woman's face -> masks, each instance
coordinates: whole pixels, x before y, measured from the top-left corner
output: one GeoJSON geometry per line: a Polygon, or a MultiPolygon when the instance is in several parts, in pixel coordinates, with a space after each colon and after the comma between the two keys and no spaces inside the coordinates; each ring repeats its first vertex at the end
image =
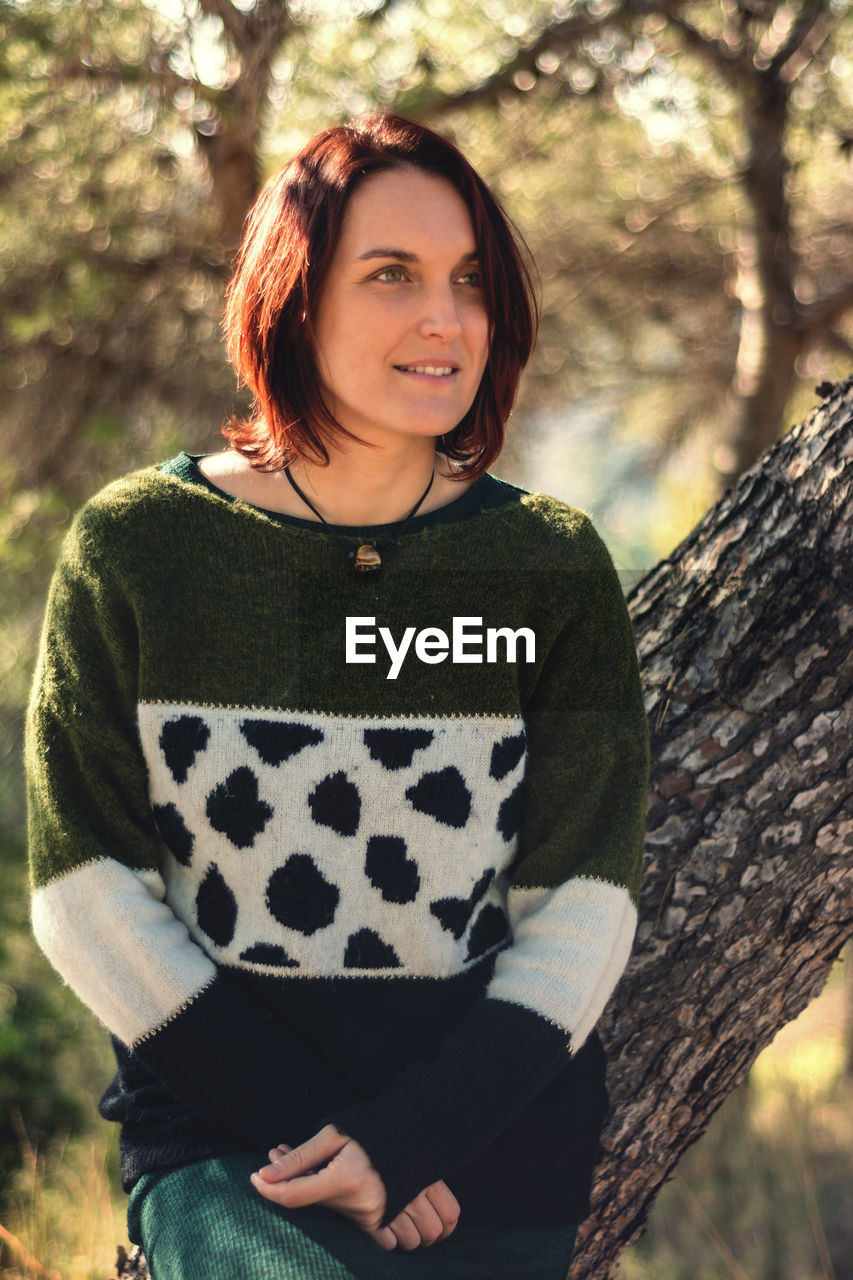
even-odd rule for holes
{"type": "Polygon", "coordinates": [[[351,197],[315,315],[317,369],[327,405],[338,422],[361,439],[379,444],[399,442],[400,437],[436,437],[452,430],[470,409],[486,366],[489,350],[489,320],[481,287],[474,232],[467,206],[453,185],[445,179],[414,168],[384,171],[366,178],[351,197]]]}

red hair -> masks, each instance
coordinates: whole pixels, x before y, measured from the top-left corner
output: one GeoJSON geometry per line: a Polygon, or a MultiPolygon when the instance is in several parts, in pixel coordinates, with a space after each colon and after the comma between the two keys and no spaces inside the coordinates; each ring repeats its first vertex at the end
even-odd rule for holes
{"type": "Polygon", "coordinates": [[[230,360],[255,399],[251,415],[222,428],[234,448],[259,469],[276,471],[302,455],[329,463],[326,442],[336,436],[355,437],[335,420],[323,400],[314,354],[312,317],[338,241],[349,197],[364,178],[379,171],[411,167],[448,179],[462,197],[471,215],[492,336],[487,366],[471,408],[456,427],[438,440],[447,458],[467,464],[459,478],[472,479],[484,472],[501,451],[505,425],[535,339],[538,316],[527,247],[482,179],[452,143],[421,125],[396,116],[380,115],[329,129],[315,136],[292,161],[268,181],[249,215],[227,296],[225,326],[230,360]]]}

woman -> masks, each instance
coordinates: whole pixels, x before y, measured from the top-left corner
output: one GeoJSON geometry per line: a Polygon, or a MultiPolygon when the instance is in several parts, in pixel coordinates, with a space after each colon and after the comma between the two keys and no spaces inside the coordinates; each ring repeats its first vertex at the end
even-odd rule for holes
{"type": "Polygon", "coordinates": [[[533,338],[535,310],[521,249],[488,188],[451,144],[413,122],[380,117],[321,133],[264,190],[250,218],[227,305],[230,355],[256,398],[253,417],[227,427],[228,451],[148,468],[110,486],[84,507],[68,536],[51,592],[28,726],[34,931],[51,961],[112,1032],[119,1070],[100,1107],[122,1126],[122,1167],[132,1239],[141,1241],[155,1277],[564,1277],[577,1224],[587,1212],[592,1163],[606,1106],[602,1050],[593,1027],[626,961],[633,936],[646,791],[647,735],[630,627],[613,566],[586,515],[489,475],[533,338]]]}

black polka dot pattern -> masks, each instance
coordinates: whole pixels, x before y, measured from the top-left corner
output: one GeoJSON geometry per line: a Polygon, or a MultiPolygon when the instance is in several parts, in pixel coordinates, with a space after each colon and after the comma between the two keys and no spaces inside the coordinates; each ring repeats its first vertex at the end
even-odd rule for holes
{"type": "Polygon", "coordinates": [[[206,723],[198,716],[184,715],[168,721],[163,726],[160,734],[159,743],[167,765],[175,781],[181,784],[185,782],[198,753],[205,751],[210,735],[210,730],[206,723]]]}
{"type": "Polygon", "coordinates": [[[156,822],[162,838],[177,860],[184,866],[190,866],[195,837],[185,824],[182,816],[174,804],[170,803],[165,805],[154,805],[153,810],[156,822]]]}
{"type": "Polygon", "coordinates": [[[321,826],[326,826],[343,836],[351,836],[356,834],[359,824],[361,801],[357,787],[349,780],[342,770],[322,780],[308,797],[308,801],[314,822],[321,826]]]}
{"type": "Polygon", "coordinates": [[[368,839],[365,872],[373,886],[379,890],[385,900],[402,904],[414,901],[421,885],[416,861],[407,858],[407,849],[405,841],[401,837],[376,835],[368,839]]]}
{"type": "Polygon", "coordinates": [[[273,809],[265,802],[259,799],[257,778],[249,767],[242,766],[233,772],[211,792],[207,799],[206,812],[209,822],[214,829],[226,835],[233,845],[240,849],[252,847],[256,837],[262,832],[273,814],[273,809]]]}
{"type": "Polygon", "coordinates": [[[281,967],[299,967],[299,962],[293,959],[284,948],[278,945],[265,943],[257,943],[245,949],[240,954],[240,959],[254,964],[281,967]]]}
{"type": "Polygon", "coordinates": [[[240,727],[243,736],[257,752],[263,762],[268,765],[277,766],[296,755],[306,747],[316,745],[323,741],[324,736],[321,730],[297,723],[262,720],[244,720],[240,727]]]}
{"type": "Polygon", "coordinates": [[[405,793],[413,808],[436,819],[439,823],[458,829],[465,826],[471,811],[471,794],[459,770],[452,765],[440,771],[425,773],[416,784],[408,788],[405,793]]]}
{"type": "Polygon", "coordinates": [[[378,934],[366,927],[349,936],[344,956],[344,968],[396,968],[400,966],[400,961],[393,947],[382,940],[378,934]]]}
{"type": "Polygon", "coordinates": [[[211,864],[198,890],[196,897],[196,913],[198,926],[218,947],[225,947],[230,943],[234,935],[237,918],[237,904],[234,896],[215,864],[211,864]]]}
{"type": "Polygon", "coordinates": [[[254,971],[256,980],[327,977],[374,971],[428,977],[462,971],[485,962],[509,937],[503,915],[519,846],[526,741],[520,715],[375,717],[279,709],[140,703],[140,736],[148,767],[152,822],[162,840],[162,871],[170,906],[217,962],[254,971]]]}
{"type": "Polygon", "coordinates": [[[333,923],[340,898],[339,888],[325,878],[310,855],[294,854],[269,879],[266,892],[266,904],[271,914],[279,923],[308,937],[333,923]]]}
{"type": "Polygon", "coordinates": [[[374,729],[364,731],[364,740],[372,758],[382,764],[387,770],[394,771],[410,766],[416,750],[424,750],[433,742],[434,731],[422,729],[395,728],[393,729],[374,729]]]}
{"type": "Polygon", "coordinates": [[[508,842],[516,836],[520,827],[522,812],[523,790],[524,782],[520,782],[501,804],[498,813],[497,828],[504,840],[508,842]]]}
{"type": "Polygon", "coordinates": [[[478,881],[469,898],[454,898],[450,897],[437,900],[430,905],[430,911],[439,920],[440,924],[458,940],[462,937],[477,905],[485,894],[495,875],[495,869],[489,869],[478,881]]]}
{"type": "Polygon", "coordinates": [[[500,781],[516,768],[524,753],[526,741],[524,731],[516,735],[508,736],[495,743],[492,750],[489,774],[494,779],[500,781]]]}

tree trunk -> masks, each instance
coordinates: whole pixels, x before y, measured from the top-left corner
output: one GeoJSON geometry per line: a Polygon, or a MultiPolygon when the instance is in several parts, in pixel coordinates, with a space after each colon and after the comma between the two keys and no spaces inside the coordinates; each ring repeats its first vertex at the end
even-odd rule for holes
{"type": "Polygon", "coordinates": [[[785,409],[795,377],[795,363],[805,343],[794,287],[797,263],[794,251],[786,187],[788,163],[784,145],[788,123],[788,87],[777,68],[757,72],[750,63],[742,91],[744,124],[749,148],[742,180],[749,210],[749,227],[742,227],[739,238],[737,291],[741,305],[739,345],[730,401],[726,435],[717,456],[723,489],[743,474],[778,437],[785,409]]]}
{"type": "Polygon", "coordinates": [[[853,618],[853,383],[838,386],[804,424],[788,434],[715,506],[685,542],[640,583],[630,600],[652,729],[652,766],[645,873],[637,944],[602,1028],[610,1057],[609,1084],[613,1106],[596,1179],[592,1212],[580,1239],[571,1280],[605,1280],[625,1247],[638,1237],[665,1178],[777,1031],[818,994],[853,925],[853,657],[850,640],[853,618]]]}
{"type": "MultiPolygon", "coordinates": [[[[835,388],[809,419],[772,448],[711,511],[685,542],[642,581],[630,597],[652,731],[652,766],[645,873],[638,936],[631,962],[600,1025],[608,1050],[612,1112],[603,1139],[591,1214],[580,1235],[570,1280],[606,1280],[624,1249],[638,1237],[664,1180],[777,1031],[818,994],[853,925],[853,655],[850,642],[853,618],[853,378],[835,388]]],[[[128,1259],[119,1277],[148,1275],[128,1259]]]]}
{"type": "Polygon", "coordinates": [[[206,17],[220,19],[230,52],[239,72],[228,88],[220,92],[218,111],[206,117],[196,130],[196,142],[210,174],[213,200],[218,212],[221,240],[226,250],[235,250],[239,244],[245,218],[258,194],[260,171],[259,160],[262,117],[266,105],[274,60],[291,25],[289,6],[277,0],[259,0],[252,8],[237,7],[229,0],[200,0],[200,7],[206,17]]]}

